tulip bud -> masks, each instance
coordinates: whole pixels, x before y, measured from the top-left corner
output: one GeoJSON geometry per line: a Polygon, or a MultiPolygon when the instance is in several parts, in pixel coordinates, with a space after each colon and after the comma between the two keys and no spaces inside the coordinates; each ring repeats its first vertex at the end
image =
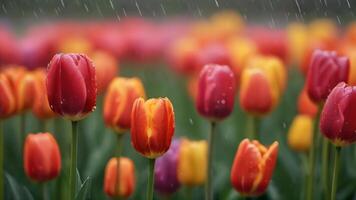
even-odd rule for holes
{"type": "Polygon", "coordinates": [[[263,115],[267,114],[273,110],[279,101],[281,95],[285,87],[286,83],[286,74],[285,69],[282,63],[277,59],[273,57],[255,57],[243,71],[241,79],[240,97],[240,105],[245,111],[254,115],[263,115]]]}
{"type": "Polygon", "coordinates": [[[150,99],[146,101],[142,98],[137,98],[133,105],[131,117],[131,142],[135,149],[144,156],[150,158],[156,158],[162,155],[169,149],[171,142],[172,137],[174,133],[175,127],[175,123],[173,107],[169,99],[167,98],[156,98],[150,99]]]}
{"type": "Polygon", "coordinates": [[[178,157],[179,157],[180,142],[179,140],[175,139],[166,154],[156,160],[154,172],[155,178],[154,177],[155,182],[154,185],[156,190],[162,194],[171,194],[175,192],[179,189],[180,185],[177,174],[178,157]]]}
{"type": "Polygon", "coordinates": [[[228,66],[211,64],[205,66],[200,73],[198,83],[198,89],[196,101],[196,107],[199,113],[203,116],[211,120],[221,120],[229,116],[233,110],[236,87],[235,89],[236,84],[234,74],[228,66]]]}
{"type": "Polygon", "coordinates": [[[288,144],[293,150],[302,152],[304,151],[308,151],[312,143],[313,125],[313,118],[307,115],[299,115],[294,118],[294,119],[289,130],[288,135],[288,144]]]}
{"type": "Polygon", "coordinates": [[[122,133],[130,128],[131,122],[131,113],[133,104],[136,99],[140,97],[145,97],[145,93],[144,88],[140,79],[136,78],[115,78],[111,83],[106,94],[104,102],[104,108],[103,110],[104,120],[106,124],[117,132],[122,133]]]}
{"type": "Polygon", "coordinates": [[[315,117],[318,111],[318,106],[310,99],[308,94],[305,88],[304,87],[300,94],[298,98],[298,110],[299,114],[309,115],[311,117],[315,117]]]}
{"type": "Polygon", "coordinates": [[[204,184],[206,180],[207,168],[207,154],[208,146],[207,141],[203,140],[199,141],[190,141],[187,139],[182,139],[179,153],[178,166],[178,179],[181,184],[189,186],[195,186],[204,184]]]}
{"type": "Polygon", "coordinates": [[[235,157],[231,171],[231,181],[234,188],[244,196],[257,196],[263,194],[266,190],[273,173],[275,166],[277,158],[278,150],[278,142],[276,141],[268,148],[267,148],[255,140],[251,141],[244,139],[240,144],[236,153],[235,157]]]}
{"type": "Polygon", "coordinates": [[[33,105],[35,100],[35,94],[34,96],[35,91],[36,79],[33,73],[28,71],[25,71],[25,73],[21,75],[17,75],[17,77],[14,77],[14,91],[16,103],[16,111],[18,112],[22,112],[28,109],[32,108],[33,105]]]}
{"type": "Polygon", "coordinates": [[[16,105],[15,100],[12,89],[11,88],[11,84],[7,76],[6,75],[1,73],[0,76],[0,95],[1,93],[0,100],[0,119],[6,118],[8,117],[14,113],[16,109],[16,105]]]}
{"type": "Polygon", "coordinates": [[[129,158],[121,157],[120,158],[119,167],[117,166],[118,164],[118,159],[116,158],[111,158],[108,163],[105,170],[104,187],[104,192],[110,197],[122,197],[127,198],[134,192],[135,186],[135,170],[134,163],[129,158]],[[117,173],[119,169],[119,174],[117,174],[117,173]]]}
{"type": "Polygon", "coordinates": [[[29,134],[26,138],[24,146],[24,166],[26,174],[28,177],[35,181],[42,182],[51,180],[58,176],[60,172],[61,166],[61,156],[60,152],[59,147],[54,137],[49,133],[40,133],[36,134],[29,134]]]}
{"type": "Polygon", "coordinates": [[[339,83],[331,92],[328,97],[326,101],[321,114],[320,127],[322,134],[326,137],[333,143],[337,146],[344,146],[356,142],[356,125],[355,121],[356,105],[355,103],[356,99],[356,86],[349,86],[344,83],[339,83]]]}
{"type": "Polygon", "coordinates": [[[327,97],[333,88],[340,82],[345,82],[348,80],[349,68],[350,63],[348,57],[341,57],[337,56],[336,52],[332,51],[325,51],[317,50],[313,53],[307,77],[307,89],[309,96],[314,102],[319,103],[326,100],[327,97]]]}
{"type": "Polygon", "coordinates": [[[92,58],[94,65],[96,68],[97,85],[98,93],[105,91],[108,86],[118,73],[119,70],[117,61],[116,61],[115,57],[111,56],[111,55],[104,52],[98,51],[92,54],[92,58]]]}
{"type": "Polygon", "coordinates": [[[90,59],[86,56],[82,54],[57,54],[52,59],[48,66],[47,83],[46,82],[49,103],[52,110],[60,115],[73,121],[76,121],[82,119],[95,109],[96,101],[96,95],[97,89],[96,84],[95,69],[90,59]]]}
{"type": "Polygon", "coordinates": [[[34,97],[34,101],[32,109],[33,114],[38,118],[41,119],[47,119],[51,118],[55,116],[55,114],[51,109],[48,102],[46,86],[46,72],[43,70],[38,70],[34,73],[36,81],[35,84],[34,97]]]}

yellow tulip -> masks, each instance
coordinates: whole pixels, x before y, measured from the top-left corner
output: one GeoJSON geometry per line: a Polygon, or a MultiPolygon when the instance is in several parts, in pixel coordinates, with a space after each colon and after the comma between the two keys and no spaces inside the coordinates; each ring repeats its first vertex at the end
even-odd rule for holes
{"type": "Polygon", "coordinates": [[[288,135],[288,144],[292,150],[299,151],[299,152],[308,151],[312,143],[313,123],[313,118],[307,115],[297,115],[294,119],[289,130],[288,135]]]}

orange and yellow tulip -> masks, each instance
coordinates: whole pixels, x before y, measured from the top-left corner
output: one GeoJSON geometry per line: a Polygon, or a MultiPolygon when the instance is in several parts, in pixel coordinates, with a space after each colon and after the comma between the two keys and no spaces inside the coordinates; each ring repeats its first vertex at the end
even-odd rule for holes
{"type": "Polygon", "coordinates": [[[7,75],[1,73],[0,76],[0,94],[1,92],[0,101],[0,119],[9,117],[10,116],[16,111],[16,104],[15,99],[9,78],[8,79],[7,75]]]}
{"type": "Polygon", "coordinates": [[[141,154],[146,157],[151,158],[156,158],[162,155],[169,149],[174,132],[175,128],[175,123],[173,107],[169,99],[167,98],[153,98],[146,101],[142,98],[137,98],[133,105],[131,117],[131,142],[134,148],[141,154]]]}
{"type": "Polygon", "coordinates": [[[302,115],[297,115],[294,119],[289,130],[288,135],[288,145],[289,145],[291,149],[296,150],[294,151],[304,152],[309,150],[311,146],[313,137],[312,138],[313,130],[313,118],[307,115],[300,114],[302,115]]]}

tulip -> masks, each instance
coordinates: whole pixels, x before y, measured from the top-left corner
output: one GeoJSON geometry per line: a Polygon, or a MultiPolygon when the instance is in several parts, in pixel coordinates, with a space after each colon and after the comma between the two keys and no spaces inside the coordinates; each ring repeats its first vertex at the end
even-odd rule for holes
{"type": "Polygon", "coordinates": [[[343,57],[337,56],[336,52],[332,51],[326,51],[316,50],[313,54],[311,61],[307,78],[307,89],[309,96],[314,102],[319,103],[325,101],[327,97],[333,88],[340,82],[345,82],[348,80],[349,68],[350,63],[348,57],[343,57]]]}
{"type": "Polygon", "coordinates": [[[177,174],[178,162],[180,146],[180,142],[177,138],[175,141],[174,139],[170,148],[165,155],[157,159],[155,168],[154,173],[155,179],[154,187],[155,185],[155,190],[164,195],[168,195],[173,193],[177,191],[179,189],[180,185],[177,174]]]}
{"type": "Polygon", "coordinates": [[[134,101],[140,97],[145,97],[145,93],[143,85],[140,79],[136,78],[115,78],[110,84],[104,102],[104,109],[103,113],[104,117],[104,120],[106,124],[117,132],[122,133],[130,129],[131,121],[131,113],[134,101]]]}
{"type": "Polygon", "coordinates": [[[228,66],[211,64],[204,67],[200,73],[198,83],[198,89],[196,101],[196,107],[200,115],[204,116],[212,121],[216,121],[221,120],[229,116],[233,110],[234,104],[235,93],[236,89],[235,87],[236,85],[233,72],[228,66]]]}
{"type": "Polygon", "coordinates": [[[304,87],[300,94],[298,98],[298,110],[299,114],[307,115],[311,117],[315,117],[317,115],[318,109],[317,105],[310,99],[306,90],[304,87]]]}
{"type": "Polygon", "coordinates": [[[302,61],[302,59],[308,47],[309,38],[308,35],[308,30],[306,26],[302,23],[293,23],[289,25],[288,25],[287,29],[288,43],[288,48],[291,54],[293,60],[296,64],[300,65],[302,61]]]}
{"type": "Polygon", "coordinates": [[[60,152],[59,147],[54,137],[49,133],[39,133],[37,134],[30,134],[26,137],[24,149],[24,168],[27,176],[34,181],[43,182],[51,180],[55,178],[59,175],[61,167],[61,156],[60,152]]]}
{"type": "Polygon", "coordinates": [[[207,141],[203,140],[199,141],[190,141],[187,139],[183,139],[181,143],[179,154],[178,165],[177,169],[178,171],[178,179],[181,184],[189,186],[196,186],[204,184],[206,182],[207,174],[207,165],[208,145],[207,141]]]}
{"type": "Polygon", "coordinates": [[[301,152],[304,152],[309,150],[312,144],[313,124],[313,118],[307,115],[300,114],[295,117],[292,123],[288,133],[288,144],[293,150],[301,152]]]}
{"type": "Polygon", "coordinates": [[[46,83],[48,99],[51,109],[56,113],[72,121],[72,131],[71,154],[70,179],[69,178],[70,183],[68,184],[70,193],[69,194],[71,199],[75,198],[76,178],[77,152],[78,130],[78,121],[85,117],[96,108],[96,95],[97,91],[95,69],[90,59],[86,56],[82,54],[57,54],[52,59],[48,66],[47,81],[46,83]]]}
{"type": "Polygon", "coordinates": [[[113,56],[107,53],[101,51],[97,51],[92,54],[92,59],[94,64],[96,68],[97,84],[98,93],[100,93],[106,90],[110,83],[115,77],[118,73],[119,70],[117,61],[116,60],[113,56]]]}
{"type": "Polygon", "coordinates": [[[168,98],[162,98],[150,99],[146,101],[142,98],[137,98],[133,105],[131,117],[131,142],[134,148],[141,154],[149,159],[149,170],[148,179],[147,196],[147,200],[153,200],[153,189],[154,177],[153,175],[155,163],[155,159],[165,153],[169,149],[174,132],[175,126],[174,113],[172,104],[168,98]]]}
{"type": "Polygon", "coordinates": [[[231,171],[231,181],[234,188],[244,196],[258,196],[262,194],[266,191],[274,170],[277,158],[278,150],[278,142],[276,141],[269,147],[267,148],[255,140],[251,141],[245,138],[240,144],[236,153],[235,157],[231,171]]]}
{"type": "Polygon", "coordinates": [[[16,104],[15,99],[12,88],[11,83],[7,75],[2,73],[0,73],[0,92],[1,96],[0,101],[0,120],[6,118],[10,116],[15,112],[16,108],[16,104]]]}
{"type": "Polygon", "coordinates": [[[212,64],[223,65],[231,66],[231,57],[228,50],[223,44],[217,43],[212,43],[200,48],[196,56],[196,67],[199,71],[200,70],[206,65],[212,64]]]}
{"type": "Polygon", "coordinates": [[[119,167],[118,164],[118,159],[116,158],[111,158],[108,163],[105,170],[104,183],[104,192],[110,197],[122,197],[127,198],[134,192],[135,186],[135,170],[134,163],[129,158],[121,157],[119,160],[119,167]],[[119,174],[117,174],[118,169],[119,170],[119,174]]]}
{"type": "Polygon", "coordinates": [[[91,52],[93,48],[91,43],[86,39],[82,37],[76,36],[72,36],[74,37],[67,37],[61,40],[58,45],[58,52],[67,53],[81,53],[88,54],[91,52]]]}
{"type": "MultiPolygon", "coordinates": [[[[14,91],[16,102],[16,111],[19,113],[23,112],[29,109],[33,106],[35,99],[35,95],[33,95],[35,92],[36,78],[32,72],[26,71],[22,74],[20,74],[15,77],[12,78],[14,86],[14,91]]],[[[13,72],[16,73],[16,70],[13,72]]]]}

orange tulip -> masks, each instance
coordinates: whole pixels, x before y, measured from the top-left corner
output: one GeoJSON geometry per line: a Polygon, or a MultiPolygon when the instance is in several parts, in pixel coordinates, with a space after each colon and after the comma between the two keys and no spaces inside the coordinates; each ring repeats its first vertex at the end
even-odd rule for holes
{"type": "Polygon", "coordinates": [[[88,54],[92,51],[93,47],[91,43],[86,39],[82,37],[76,36],[72,37],[67,37],[59,41],[58,50],[58,52],[65,53],[81,53],[88,54]]]}
{"type": "Polygon", "coordinates": [[[296,64],[300,65],[302,61],[302,59],[308,47],[309,42],[308,31],[307,27],[304,24],[300,23],[293,23],[289,25],[288,25],[287,29],[288,39],[288,45],[289,51],[293,60],[296,64]]]}
{"type": "Polygon", "coordinates": [[[29,134],[26,138],[24,148],[24,165],[25,171],[27,176],[31,178],[32,180],[42,182],[50,180],[58,176],[61,168],[61,157],[58,144],[53,136],[49,133],[39,133],[37,134],[29,134]]]}
{"type": "Polygon", "coordinates": [[[105,95],[103,114],[105,123],[110,127],[119,133],[122,133],[130,129],[131,121],[131,113],[133,104],[136,99],[140,97],[145,97],[145,93],[144,88],[140,79],[136,78],[115,78],[110,84],[106,96],[105,95]]]}
{"type": "Polygon", "coordinates": [[[286,83],[286,72],[284,67],[282,63],[277,58],[271,57],[256,57],[250,61],[248,66],[244,70],[242,74],[241,80],[240,99],[240,105],[245,111],[255,115],[263,115],[269,113],[276,106],[285,87],[286,83]]]}
{"type": "Polygon", "coordinates": [[[231,180],[233,187],[243,195],[246,196],[257,196],[263,194],[266,190],[273,173],[275,166],[277,158],[278,150],[278,142],[274,142],[271,146],[267,148],[255,140],[251,141],[244,139],[240,144],[236,153],[235,157],[231,171],[231,180]]]}
{"type": "Polygon", "coordinates": [[[288,144],[293,150],[302,152],[304,151],[308,151],[311,146],[313,137],[312,138],[313,130],[313,118],[307,115],[300,114],[302,115],[297,115],[294,119],[289,130],[288,135],[288,144]]]}
{"type": "Polygon", "coordinates": [[[303,88],[303,89],[300,94],[298,98],[298,113],[308,115],[311,117],[315,117],[318,111],[318,107],[317,106],[310,98],[307,93],[306,88],[303,88]]]}
{"type": "Polygon", "coordinates": [[[32,111],[35,116],[40,119],[48,119],[53,117],[56,115],[51,109],[49,105],[47,96],[46,83],[45,84],[46,78],[46,72],[43,70],[38,70],[34,72],[34,73],[36,81],[35,87],[34,100],[32,111]]]}
{"type": "Polygon", "coordinates": [[[100,93],[106,90],[110,83],[115,77],[118,73],[119,69],[118,64],[115,57],[112,56],[112,55],[102,51],[95,51],[91,56],[92,59],[95,67],[96,67],[97,87],[98,93],[100,93]]]}
{"type": "Polygon", "coordinates": [[[0,100],[0,119],[9,117],[10,115],[14,113],[16,109],[16,105],[15,98],[13,92],[11,88],[11,84],[9,79],[8,78],[5,74],[0,74],[0,95],[1,93],[0,100]]]}
{"type": "Polygon", "coordinates": [[[113,197],[122,197],[127,198],[134,192],[135,186],[135,170],[134,163],[129,158],[121,157],[120,158],[119,167],[117,166],[118,164],[118,159],[116,158],[111,158],[108,163],[105,170],[104,185],[104,191],[108,196],[113,197]],[[119,176],[117,173],[118,169],[119,171],[119,176]],[[119,177],[119,182],[118,180],[119,177]]]}
{"type": "Polygon", "coordinates": [[[135,149],[140,153],[146,157],[151,158],[156,158],[162,155],[169,149],[171,142],[172,137],[174,133],[175,125],[173,106],[168,98],[162,98],[150,99],[146,101],[142,98],[139,98],[135,100],[132,111],[131,120],[131,142],[135,149]]]}

